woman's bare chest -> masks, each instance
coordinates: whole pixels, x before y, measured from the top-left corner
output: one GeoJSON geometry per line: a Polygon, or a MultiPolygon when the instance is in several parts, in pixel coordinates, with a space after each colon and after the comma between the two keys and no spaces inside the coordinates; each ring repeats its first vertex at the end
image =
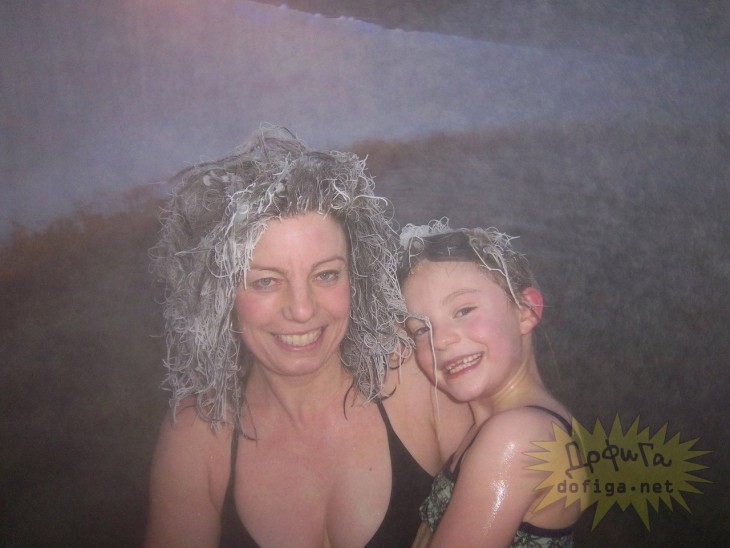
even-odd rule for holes
{"type": "Polygon", "coordinates": [[[391,488],[391,465],[386,429],[375,408],[375,413],[361,414],[344,423],[311,431],[281,432],[255,442],[242,439],[236,464],[235,499],[238,513],[249,532],[263,545],[306,545],[363,546],[377,530],[387,511],[391,488]]]}

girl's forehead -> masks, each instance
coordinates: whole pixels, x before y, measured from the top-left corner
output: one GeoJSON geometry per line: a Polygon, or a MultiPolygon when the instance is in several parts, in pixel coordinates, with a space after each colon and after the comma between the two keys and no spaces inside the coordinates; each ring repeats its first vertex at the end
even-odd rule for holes
{"type": "Polygon", "coordinates": [[[427,259],[420,262],[414,267],[406,280],[406,285],[411,278],[415,280],[444,279],[448,280],[455,278],[478,276],[483,276],[485,281],[491,281],[488,277],[484,275],[478,264],[472,261],[432,261],[427,259]]]}
{"type": "Polygon", "coordinates": [[[504,292],[501,286],[479,265],[471,261],[432,261],[424,260],[414,267],[409,277],[404,281],[403,292],[407,302],[415,299],[432,298],[437,299],[451,293],[464,294],[486,290],[504,292]]]}

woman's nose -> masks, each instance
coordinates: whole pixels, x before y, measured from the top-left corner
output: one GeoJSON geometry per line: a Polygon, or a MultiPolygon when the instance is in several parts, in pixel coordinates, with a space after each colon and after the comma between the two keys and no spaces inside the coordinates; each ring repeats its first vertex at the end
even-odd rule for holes
{"type": "Polygon", "coordinates": [[[313,316],[316,310],[316,302],[311,292],[311,288],[306,284],[299,284],[295,285],[291,285],[288,297],[288,301],[285,307],[285,318],[299,322],[305,322],[313,316]]]}

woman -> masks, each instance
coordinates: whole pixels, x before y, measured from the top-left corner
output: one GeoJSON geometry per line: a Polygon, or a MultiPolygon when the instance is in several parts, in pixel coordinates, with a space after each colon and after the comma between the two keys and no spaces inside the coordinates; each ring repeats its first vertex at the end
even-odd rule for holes
{"type": "Polygon", "coordinates": [[[417,362],[436,386],[457,401],[468,402],[475,422],[436,480],[420,511],[424,523],[416,545],[475,547],[531,546],[572,547],[572,528],[581,512],[579,503],[540,505],[545,492],[537,488],[546,475],[529,467],[541,463],[528,453],[541,451],[534,443],[554,440],[553,424],[569,433],[571,416],[565,407],[548,392],[540,378],[531,335],[541,319],[544,300],[524,257],[512,250],[509,237],[493,229],[450,230],[446,222],[436,220],[426,227],[406,226],[402,234],[403,256],[400,277],[409,315],[406,329],[414,340],[417,362]]]}
{"type": "Polygon", "coordinates": [[[375,196],[363,162],[348,153],[312,151],[283,128],[264,128],[233,156],[185,170],[179,174],[180,186],[170,204],[160,242],[154,250],[156,272],[167,281],[168,384],[172,391],[170,417],[163,424],[152,470],[147,546],[400,546],[410,544],[419,525],[418,506],[443,458],[455,446],[471,418],[466,409],[439,398],[440,419],[435,417],[430,386],[414,364],[402,358],[403,339],[398,322],[405,314],[396,279],[394,238],[384,200],[375,196]]]}

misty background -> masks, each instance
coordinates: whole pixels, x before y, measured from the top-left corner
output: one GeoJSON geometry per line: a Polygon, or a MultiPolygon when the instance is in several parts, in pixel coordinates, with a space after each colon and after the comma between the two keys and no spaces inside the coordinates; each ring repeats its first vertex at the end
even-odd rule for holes
{"type": "Polygon", "coordinates": [[[727,431],[721,428],[727,412],[730,305],[730,236],[726,221],[730,197],[730,12],[726,2],[643,2],[315,1],[279,2],[138,0],[106,1],[4,1],[0,6],[0,343],[0,410],[0,545],[137,545],[144,529],[148,465],[167,396],[161,389],[163,344],[159,291],[149,273],[147,251],[155,240],[160,201],[170,191],[163,181],[186,165],[227,154],[263,122],[286,125],[313,147],[353,150],[367,159],[379,193],[391,198],[400,224],[448,216],[454,226],[493,225],[520,236],[516,246],[530,258],[546,297],[542,369],[550,385],[586,427],[599,417],[607,426],[618,413],[625,427],[636,418],[653,433],[662,426],[712,453],[696,460],[709,468],[696,474],[713,482],[696,484],[703,494],[684,494],[691,513],[676,503],[650,511],[651,531],[647,531],[633,510],[614,507],[593,532],[586,518],[578,538],[585,546],[720,544],[729,530],[727,431]]]}

